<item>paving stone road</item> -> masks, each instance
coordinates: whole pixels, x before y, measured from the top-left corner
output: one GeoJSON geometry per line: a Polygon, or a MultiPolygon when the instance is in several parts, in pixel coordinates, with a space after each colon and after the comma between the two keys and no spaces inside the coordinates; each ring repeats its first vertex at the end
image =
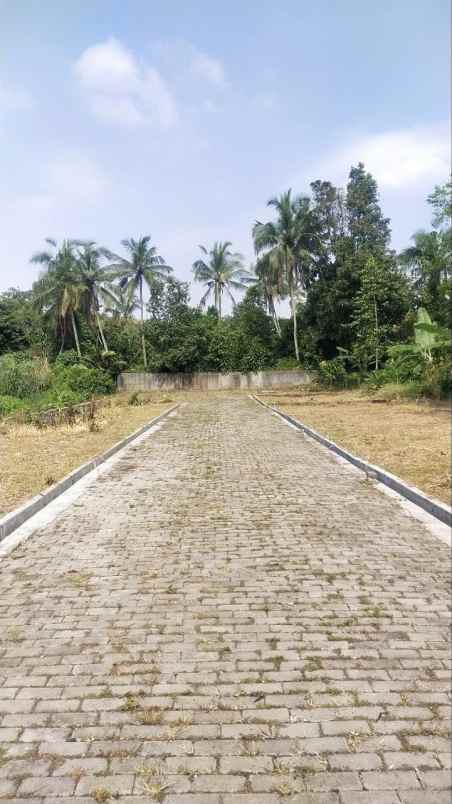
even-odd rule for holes
{"type": "Polygon", "coordinates": [[[15,804],[54,804],[70,797],[77,804],[162,801],[175,804],[450,804],[450,766],[447,627],[448,623],[448,548],[358,473],[345,469],[321,448],[248,399],[235,396],[188,403],[156,433],[129,450],[53,523],[43,528],[0,562],[0,798],[15,804]]]}

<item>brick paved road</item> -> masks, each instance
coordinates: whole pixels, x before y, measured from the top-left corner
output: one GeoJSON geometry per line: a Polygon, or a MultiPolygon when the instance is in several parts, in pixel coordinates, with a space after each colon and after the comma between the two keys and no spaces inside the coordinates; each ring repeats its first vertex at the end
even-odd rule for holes
{"type": "Polygon", "coordinates": [[[447,548],[362,477],[345,470],[319,448],[250,401],[239,397],[188,404],[156,434],[127,452],[110,472],[91,484],[87,495],[0,563],[0,798],[18,803],[59,802],[63,796],[85,804],[118,800],[135,804],[156,800],[174,804],[429,804],[449,803],[447,628],[447,548]]]}

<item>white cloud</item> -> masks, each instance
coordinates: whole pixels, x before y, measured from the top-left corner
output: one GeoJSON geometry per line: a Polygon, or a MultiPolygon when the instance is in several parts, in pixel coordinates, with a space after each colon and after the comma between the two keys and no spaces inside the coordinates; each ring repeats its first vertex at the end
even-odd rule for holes
{"type": "Polygon", "coordinates": [[[86,93],[93,111],[99,118],[109,123],[129,127],[136,127],[142,125],[156,125],[163,129],[169,129],[177,123],[178,116],[175,99],[165,81],[157,70],[139,62],[135,55],[114,37],[84,50],[74,66],[74,72],[82,88],[86,93]]]}
{"type": "Polygon", "coordinates": [[[34,104],[33,99],[29,92],[23,88],[11,85],[0,79],[0,113],[2,115],[16,112],[27,111],[33,108],[34,104]]]}
{"type": "Polygon", "coordinates": [[[223,64],[220,60],[213,58],[202,52],[198,51],[193,56],[191,63],[191,72],[195,75],[217,86],[225,86],[226,82],[223,64]]]}
{"type": "Polygon", "coordinates": [[[449,172],[449,143],[447,126],[443,124],[428,126],[415,126],[411,128],[355,136],[329,154],[315,166],[315,173],[312,177],[330,179],[344,183],[346,179],[351,165],[361,161],[377,180],[380,187],[389,190],[402,190],[421,185],[428,185],[445,179],[449,172]]]}

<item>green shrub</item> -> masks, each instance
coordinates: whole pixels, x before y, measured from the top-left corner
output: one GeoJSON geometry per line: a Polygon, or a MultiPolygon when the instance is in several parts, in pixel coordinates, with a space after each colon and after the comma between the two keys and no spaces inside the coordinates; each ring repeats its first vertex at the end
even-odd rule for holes
{"type": "Polygon", "coordinates": [[[71,349],[61,353],[56,359],[54,363],[55,367],[66,366],[64,367],[72,366],[80,364],[80,359],[76,350],[71,349]]]}
{"type": "Polygon", "coordinates": [[[259,339],[253,338],[250,343],[246,352],[243,356],[240,362],[240,370],[244,372],[256,372],[268,368],[271,363],[271,355],[269,351],[259,339]]]}
{"type": "Polygon", "coordinates": [[[387,381],[392,382],[414,382],[419,381],[426,369],[427,365],[427,361],[425,356],[418,348],[415,344],[396,344],[388,348],[388,360],[384,370],[388,378],[387,381]]]}
{"type": "Polygon", "coordinates": [[[17,397],[21,399],[26,399],[44,390],[49,387],[51,379],[51,374],[47,362],[19,355],[5,354],[0,359],[0,395],[17,397]]]}
{"type": "Polygon", "coordinates": [[[107,394],[112,392],[114,388],[113,380],[106,370],[95,368],[90,368],[84,365],[80,364],[65,366],[55,364],[54,373],[55,380],[52,384],[52,395],[56,396],[69,391],[76,395],[79,401],[86,399],[93,395],[100,394],[107,394]]]}
{"type": "Polygon", "coordinates": [[[300,369],[300,363],[294,357],[290,356],[286,356],[279,359],[276,364],[274,368],[277,370],[291,370],[300,369]]]}
{"type": "Polygon", "coordinates": [[[5,417],[10,415],[24,408],[25,404],[22,400],[16,397],[5,395],[0,395],[0,417],[5,417]]]}
{"type": "Polygon", "coordinates": [[[443,398],[452,395],[452,367],[447,363],[433,364],[429,365],[424,374],[422,385],[423,395],[436,399],[443,398]]]}
{"type": "Polygon", "coordinates": [[[332,387],[343,388],[347,387],[347,372],[344,366],[343,360],[339,358],[333,358],[335,359],[320,362],[318,369],[318,379],[321,385],[332,387]]]}

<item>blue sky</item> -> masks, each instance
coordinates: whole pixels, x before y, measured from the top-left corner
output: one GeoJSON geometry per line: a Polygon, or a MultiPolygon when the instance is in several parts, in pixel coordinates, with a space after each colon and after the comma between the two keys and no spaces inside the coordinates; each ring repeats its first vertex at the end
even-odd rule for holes
{"type": "MultiPolygon", "coordinates": [[[[448,2],[444,0],[380,0],[379,4],[365,0],[284,0],[280,3],[231,0],[226,3],[143,0],[0,0],[0,240],[2,251],[0,290],[10,286],[29,287],[38,272],[28,259],[46,237],[88,237],[119,251],[122,238],[149,233],[179,278],[189,279],[198,244],[210,245],[215,239],[229,239],[250,263],[253,257],[250,232],[253,221],[267,217],[267,198],[291,186],[297,193],[309,190],[309,181],[321,177],[345,186],[350,165],[362,159],[379,182],[383,210],[392,220],[394,247],[404,247],[415,229],[429,224],[430,212],[424,200],[435,184],[446,179],[448,168],[448,2]]],[[[193,300],[199,299],[200,289],[193,287],[193,300]]]]}

